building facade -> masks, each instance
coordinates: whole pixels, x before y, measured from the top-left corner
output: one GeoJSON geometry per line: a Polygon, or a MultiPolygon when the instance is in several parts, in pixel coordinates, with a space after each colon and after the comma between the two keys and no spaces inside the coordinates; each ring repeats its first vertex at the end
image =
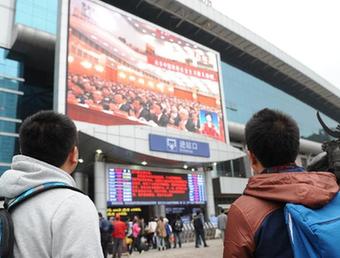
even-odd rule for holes
{"type": "MultiPolygon", "coordinates": [[[[67,113],[73,117],[80,132],[80,145],[82,162],[74,176],[80,187],[94,199],[99,210],[112,212],[125,207],[136,210],[140,208],[141,214],[145,217],[178,211],[184,214],[192,213],[196,209],[205,209],[208,216],[215,214],[217,206],[224,207],[241,194],[251,173],[247,157],[241,157],[244,150],[244,125],[254,112],[266,107],[278,109],[290,114],[298,123],[301,131],[301,146],[297,163],[306,166],[313,156],[321,151],[321,143],[329,139],[316,120],[316,110],[321,111],[328,126],[335,128],[340,119],[340,90],[261,38],[232,21],[201,1],[190,1],[186,0],[166,1],[147,0],[141,1],[109,1],[71,0],[70,7],[68,1],[6,0],[0,7],[0,18],[5,30],[0,33],[0,173],[9,168],[12,156],[18,152],[18,130],[23,119],[39,110],[52,109],[67,113]],[[118,82],[126,87],[149,80],[161,93],[179,96],[185,95],[194,100],[198,99],[208,107],[221,107],[221,113],[216,112],[220,125],[216,121],[215,126],[224,129],[224,142],[193,133],[170,129],[160,127],[138,126],[129,118],[122,124],[106,124],[108,112],[99,113],[103,121],[99,124],[90,122],[79,115],[88,102],[78,102],[73,114],[66,103],[71,100],[65,94],[73,77],[82,73],[88,80],[92,75],[107,81],[99,83],[118,82]],[[111,18],[115,20],[117,10],[134,29],[144,26],[139,32],[152,35],[152,26],[156,25],[154,38],[172,44],[172,40],[179,39],[195,49],[195,43],[208,53],[216,53],[221,60],[218,69],[221,100],[214,92],[204,91],[205,84],[189,94],[185,88],[176,86],[187,81],[173,81],[171,77],[161,80],[145,67],[132,67],[124,57],[109,51],[103,43],[106,36],[94,34],[92,38],[82,32],[81,22],[87,21],[91,26],[91,5],[114,11],[111,18]],[[117,194],[109,187],[117,172],[135,178],[143,174],[147,179],[170,176],[177,180],[184,180],[189,187],[192,174],[203,180],[203,199],[199,201],[186,200],[183,196],[173,203],[168,198],[138,199],[134,202],[112,201],[117,194]],[[188,140],[188,144],[207,143],[211,149],[208,157],[156,151],[150,147],[152,135],[188,140]],[[74,24],[69,34],[68,20],[73,5],[74,24]],[[87,60],[92,60],[94,75],[86,73],[87,60]],[[68,45],[71,38],[80,44],[68,45]],[[78,57],[83,66],[75,66],[78,57]],[[102,37],[98,44],[95,37],[102,37]],[[107,76],[101,76],[104,68],[107,76]],[[156,203],[156,208],[150,208],[156,203]]],[[[109,42],[124,49],[128,47],[134,49],[136,57],[155,52],[151,43],[146,47],[145,53],[129,43],[127,34],[125,39],[109,42]]],[[[174,62],[163,68],[168,70],[181,68],[181,62],[174,62]]],[[[211,69],[203,59],[196,67],[205,67],[211,69]]],[[[190,70],[195,65],[186,59],[186,69],[190,70]]],[[[85,118],[96,109],[85,110],[85,118]]],[[[97,25],[104,21],[96,19],[97,25]]]]}

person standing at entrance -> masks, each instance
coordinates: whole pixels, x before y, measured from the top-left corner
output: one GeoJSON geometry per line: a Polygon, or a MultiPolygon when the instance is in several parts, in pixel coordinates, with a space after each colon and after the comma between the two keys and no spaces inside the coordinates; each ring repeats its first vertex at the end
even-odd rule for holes
{"type": "Polygon", "coordinates": [[[130,254],[135,250],[137,250],[140,254],[141,252],[141,242],[140,244],[141,238],[141,229],[142,231],[140,224],[139,218],[136,216],[135,215],[133,222],[132,230],[133,242],[129,252],[130,254]]]}
{"type": "Polygon", "coordinates": [[[217,221],[217,227],[221,232],[222,241],[224,242],[225,231],[227,222],[227,218],[226,211],[223,209],[221,209],[221,214],[218,216],[217,221]]]}
{"type": "Polygon", "coordinates": [[[182,244],[181,239],[181,233],[183,229],[183,223],[179,215],[177,215],[175,220],[173,224],[174,243],[174,248],[178,247],[177,246],[177,241],[180,249],[182,244]]]}
{"type": "Polygon", "coordinates": [[[166,219],[165,224],[166,233],[165,242],[166,249],[170,249],[171,247],[171,241],[172,231],[173,231],[168,219],[166,219]]]}
{"type": "Polygon", "coordinates": [[[193,221],[195,232],[195,241],[196,239],[195,246],[197,248],[199,248],[200,239],[203,241],[204,247],[208,247],[205,240],[205,234],[204,230],[203,219],[201,214],[200,211],[197,211],[196,215],[193,221]]]}
{"type": "Polygon", "coordinates": [[[157,239],[157,243],[158,249],[159,251],[164,250],[165,250],[165,238],[167,234],[166,235],[166,231],[164,219],[161,215],[157,223],[156,231],[157,239]]]}
{"type": "Polygon", "coordinates": [[[112,226],[111,226],[109,221],[105,218],[103,216],[101,212],[98,213],[99,219],[100,235],[101,239],[101,243],[104,257],[106,258],[108,253],[108,245],[111,240],[112,226]]]}
{"type": "Polygon", "coordinates": [[[116,214],[115,218],[117,219],[113,222],[113,226],[114,230],[112,236],[113,234],[114,241],[113,250],[112,255],[113,253],[113,258],[116,258],[116,254],[118,254],[117,258],[121,258],[122,253],[123,243],[124,240],[126,235],[127,226],[122,220],[121,222],[121,218],[119,214],[116,214]]]}

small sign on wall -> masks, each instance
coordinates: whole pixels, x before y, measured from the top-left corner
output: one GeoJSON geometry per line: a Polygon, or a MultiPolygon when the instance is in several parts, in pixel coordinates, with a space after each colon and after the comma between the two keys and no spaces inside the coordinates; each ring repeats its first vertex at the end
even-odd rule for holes
{"type": "Polygon", "coordinates": [[[155,151],[162,152],[177,154],[195,156],[205,157],[210,158],[210,153],[209,144],[204,142],[195,141],[184,139],[172,137],[162,136],[161,135],[149,134],[149,146],[151,151],[155,151]]]}

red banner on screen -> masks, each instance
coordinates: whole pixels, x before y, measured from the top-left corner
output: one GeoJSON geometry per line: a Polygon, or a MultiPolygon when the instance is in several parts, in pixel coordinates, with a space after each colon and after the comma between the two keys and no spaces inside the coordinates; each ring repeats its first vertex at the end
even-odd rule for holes
{"type": "Polygon", "coordinates": [[[156,198],[164,201],[173,199],[174,200],[180,200],[184,201],[187,199],[188,189],[188,185],[186,175],[175,175],[157,174],[150,171],[142,171],[132,170],[132,195],[134,200],[144,200],[147,198],[156,198]]]}
{"type": "Polygon", "coordinates": [[[208,79],[214,81],[219,81],[218,74],[217,72],[211,71],[206,69],[198,68],[176,61],[171,60],[161,57],[153,55],[148,55],[148,63],[165,69],[177,72],[180,72],[187,75],[196,77],[202,79],[208,79]]]}

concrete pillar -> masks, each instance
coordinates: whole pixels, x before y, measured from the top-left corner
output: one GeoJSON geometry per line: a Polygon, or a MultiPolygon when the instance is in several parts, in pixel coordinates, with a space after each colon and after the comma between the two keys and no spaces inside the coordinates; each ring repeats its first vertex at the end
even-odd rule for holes
{"type": "Polygon", "coordinates": [[[94,165],[94,194],[95,204],[99,213],[100,211],[103,215],[106,214],[107,205],[106,200],[106,179],[105,162],[103,162],[96,158],[94,165]]]}
{"type": "Polygon", "coordinates": [[[161,216],[165,217],[166,213],[165,205],[155,205],[154,208],[154,212],[155,216],[159,218],[161,216]]]}
{"type": "Polygon", "coordinates": [[[153,208],[153,214],[155,217],[159,217],[158,206],[159,205],[154,205],[153,208]]]}
{"type": "Polygon", "coordinates": [[[89,193],[89,176],[87,174],[83,174],[84,180],[83,179],[84,184],[84,188],[83,192],[88,195],[89,193]]]}
{"type": "Polygon", "coordinates": [[[159,212],[160,216],[166,217],[166,209],[165,205],[159,205],[159,212]]]}
{"type": "MultiPolygon", "coordinates": [[[[206,214],[207,218],[210,218],[211,216],[215,216],[215,206],[214,195],[212,177],[212,171],[208,171],[205,173],[206,187],[207,205],[207,209],[206,214]]],[[[216,166],[214,166],[215,168],[216,170],[216,166]]]]}
{"type": "Polygon", "coordinates": [[[84,174],[80,172],[76,171],[77,172],[72,173],[72,177],[73,177],[76,183],[78,189],[82,190],[84,193],[84,185],[85,187],[84,182],[85,184],[84,179],[84,174]]]}
{"type": "Polygon", "coordinates": [[[217,168],[217,164],[213,164],[213,166],[212,164],[213,170],[210,171],[211,173],[212,178],[216,178],[220,176],[218,176],[217,168]]]}

